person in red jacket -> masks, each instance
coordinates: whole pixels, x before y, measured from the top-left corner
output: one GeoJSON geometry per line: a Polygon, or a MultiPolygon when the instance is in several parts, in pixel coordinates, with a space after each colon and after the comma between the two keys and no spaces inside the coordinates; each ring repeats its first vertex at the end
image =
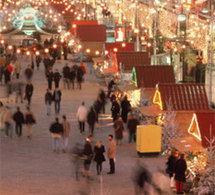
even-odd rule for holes
{"type": "Polygon", "coordinates": [[[86,67],[82,61],[80,64],[80,65],[85,75],[87,72],[86,67]]]}

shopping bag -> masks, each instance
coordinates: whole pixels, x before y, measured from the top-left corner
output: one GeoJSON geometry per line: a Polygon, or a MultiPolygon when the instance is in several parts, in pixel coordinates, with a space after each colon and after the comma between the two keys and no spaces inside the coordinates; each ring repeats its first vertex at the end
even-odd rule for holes
{"type": "Polygon", "coordinates": [[[174,177],[175,176],[171,177],[170,182],[170,187],[173,188],[175,187],[175,181],[174,177]]]}

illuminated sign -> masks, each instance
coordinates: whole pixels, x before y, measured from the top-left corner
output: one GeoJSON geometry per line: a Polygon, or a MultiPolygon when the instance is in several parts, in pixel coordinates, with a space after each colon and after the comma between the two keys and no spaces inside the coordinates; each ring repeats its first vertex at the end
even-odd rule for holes
{"type": "Polygon", "coordinates": [[[198,139],[200,142],[202,140],[200,131],[197,118],[196,114],[194,114],[190,125],[188,129],[188,133],[192,135],[198,139]]]}
{"type": "Polygon", "coordinates": [[[160,109],[163,110],[163,106],[161,96],[161,94],[158,89],[157,89],[154,95],[153,99],[153,103],[159,105],[160,109]]]}

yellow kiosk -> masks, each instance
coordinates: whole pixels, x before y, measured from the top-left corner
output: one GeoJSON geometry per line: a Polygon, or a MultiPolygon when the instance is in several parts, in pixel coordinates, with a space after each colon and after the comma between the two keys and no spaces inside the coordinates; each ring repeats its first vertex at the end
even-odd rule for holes
{"type": "Polygon", "coordinates": [[[156,125],[139,125],[138,127],[137,125],[136,143],[136,149],[138,153],[140,156],[144,154],[159,154],[161,151],[161,127],[156,125]]]}

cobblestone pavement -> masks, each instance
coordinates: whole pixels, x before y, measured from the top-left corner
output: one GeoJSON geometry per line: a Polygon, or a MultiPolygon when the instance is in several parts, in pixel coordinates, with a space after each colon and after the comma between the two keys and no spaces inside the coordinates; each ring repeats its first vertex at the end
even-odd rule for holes
{"type": "MultiPolygon", "coordinates": [[[[71,162],[71,157],[69,153],[53,153],[51,146],[51,137],[48,128],[55,117],[53,104],[51,117],[46,115],[44,100],[44,95],[47,87],[47,83],[44,77],[43,63],[41,64],[40,71],[34,70],[33,82],[35,89],[33,96],[31,109],[35,114],[37,119],[37,123],[33,128],[33,135],[32,140],[28,140],[24,129],[22,137],[18,137],[14,134],[12,138],[5,137],[1,131],[0,144],[0,194],[3,195],[77,195],[91,194],[100,195],[134,195],[134,186],[131,177],[133,170],[138,159],[146,164],[153,172],[157,169],[164,170],[166,157],[157,157],[139,158],[136,152],[134,143],[130,144],[127,143],[127,138],[123,139],[123,144],[117,148],[116,169],[116,174],[112,175],[106,175],[109,170],[109,165],[108,161],[104,162],[103,167],[103,172],[101,176],[97,176],[94,161],[91,166],[92,176],[92,180],[88,181],[84,178],[76,181],[74,175],[74,168],[71,162]]],[[[71,147],[77,142],[83,142],[88,133],[88,127],[85,135],[80,135],[75,115],[78,107],[83,100],[88,108],[95,99],[99,90],[101,82],[89,71],[92,65],[88,63],[87,68],[89,73],[85,76],[85,80],[82,90],[71,90],[63,89],[63,85],[61,80],[62,96],[61,111],[60,116],[66,114],[72,126],[69,146],[71,147]]],[[[99,127],[95,131],[94,141],[101,139],[107,148],[108,144],[107,134],[113,133],[110,116],[109,105],[106,106],[107,114],[100,117],[99,127]]],[[[63,60],[56,63],[55,67],[61,69],[65,62],[63,60]]],[[[9,106],[15,110],[16,104],[12,101],[9,106]]],[[[21,110],[25,109],[26,104],[20,104],[21,110]]],[[[28,61],[24,60],[22,65],[26,65],[28,61]]],[[[164,183],[168,186],[170,184],[164,183]]]]}

